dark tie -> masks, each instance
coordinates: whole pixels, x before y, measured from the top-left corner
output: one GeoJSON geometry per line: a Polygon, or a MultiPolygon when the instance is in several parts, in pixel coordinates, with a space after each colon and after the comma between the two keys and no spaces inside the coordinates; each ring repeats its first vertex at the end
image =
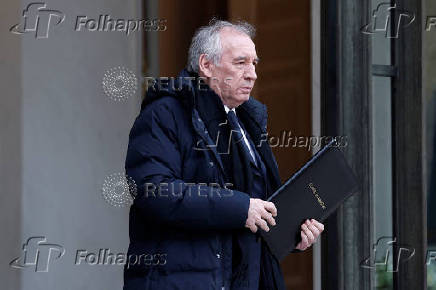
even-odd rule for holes
{"type": "Polygon", "coordinates": [[[232,142],[236,142],[239,147],[240,148],[247,159],[248,160],[256,165],[256,161],[250,153],[246,143],[245,142],[240,128],[238,119],[234,111],[230,110],[227,114],[227,119],[228,117],[229,124],[232,130],[231,136],[231,140],[232,142]]]}

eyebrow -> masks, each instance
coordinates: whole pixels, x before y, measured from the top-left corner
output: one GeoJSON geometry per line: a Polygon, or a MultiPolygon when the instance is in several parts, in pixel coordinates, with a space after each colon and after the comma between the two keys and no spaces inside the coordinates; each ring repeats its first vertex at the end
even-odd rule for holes
{"type": "MultiPolygon", "coordinates": [[[[233,60],[236,61],[245,60],[243,61],[247,60],[247,57],[241,56],[237,57],[233,60]]],[[[260,60],[257,56],[254,60],[254,61],[259,62],[260,60]]]]}

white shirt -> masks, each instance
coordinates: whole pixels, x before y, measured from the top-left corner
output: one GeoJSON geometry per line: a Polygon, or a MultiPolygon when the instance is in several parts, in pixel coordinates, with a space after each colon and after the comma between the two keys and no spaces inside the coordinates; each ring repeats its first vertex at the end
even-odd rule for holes
{"type": "MultiPolygon", "coordinates": [[[[250,154],[252,157],[255,164],[257,164],[254,153],[250,145],[243,129],[238,122],[238,125],[242,133],[244,141],[249,150],[250,154]]],[[[224,106],[226,112],[227,114],[230,110],[232,111],[236,114],[235,108],[230,109],[230,108],[225,105],[224,106]]]]}

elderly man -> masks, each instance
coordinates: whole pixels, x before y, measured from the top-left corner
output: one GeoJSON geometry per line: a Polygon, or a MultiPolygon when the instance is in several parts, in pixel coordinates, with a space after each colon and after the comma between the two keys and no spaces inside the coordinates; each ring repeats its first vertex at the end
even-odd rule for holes
{"type": "MultiPolygon", "coordinates": [[[[258,229],[267,231],[276,224],[274,217],[279,214],[273,203],[264,201],[281,185],[277,165],[268,142],[260,142],[262,134],[266,133],[267,115],[265,106],[249,95],[257,77],[255,70],[258,60],[253,40],[254,28],[246,23],[233,23],[215,20],[197,31],[191,42],[187,69],[183,70],[177,79],[162,79],[149,88],[140,113],[131,129],[126,162],[126,173],[136,181],[138,192],[130,211],[130,245],[124,275],[124,290],[141,289],[285,289],[283,278],[279,263],[270,253],[264,242],[255,235],[258,229]]],[[[323,230],[323,225],[315,220],[308,220],[301,226],[301,241],[292,252],[303,251],[312,245],[323,230]]]]}

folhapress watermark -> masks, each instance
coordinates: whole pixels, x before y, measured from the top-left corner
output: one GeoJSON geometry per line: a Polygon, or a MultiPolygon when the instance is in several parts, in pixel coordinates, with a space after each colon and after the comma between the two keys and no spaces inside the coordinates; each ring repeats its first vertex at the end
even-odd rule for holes
{"type": "MultiPolygon", "coordinates": [[[[361,268],[372,269],[379,269],[381,268],[387,272],[399,272],[399,265],[407,262],[414,257],[415,253],[415,249],[410,245],[398,244],[396,238],[388,236],[383,236],[377,240],[377,241],[373,246],[374,258],[369,257],[363,260],[360,264],[361,268]]],[[[433,262],[431,261],[436,261],[436,251],[432,250],[428,250],[426,258],[426,265],[428,266],[433,262]]]]}
{"type": "MultiPolygon", "coordinates": [[[[75,16],[73,31],[80,32],[120,32],[128,36],[135,32],[155,32],[167,30],[167,19],[132,19],[118,18],[108,14],[102,14],[92,17],[84,15],[75,16]]],[[[49,32],[52,27],[59,26],[66,18],[66,14],[59,10],[48,9],[46,3],[42,2],[34,2],[27,5],[23,11],[20,23],[14,25],[10,28],[10,32],[17,34],[33,33],[36,39],[44,39],[49,37],[49,32]]]]}
{"type": "Polygon", "coordinates": [[[65,19],[65,14],[58,10],[47,9],[47,4],[39,2],[37,3],[31,3],[23,10],[21,19],[19,24],[13,25],[10,29],[11,32],[17,34],[34,33],[35,38],[39,39],[44,38],[48,38],[50,29],[52,26],[56,26],[62,23],[65,19]]]}
{"type": "Polygon", "coordinates": [[[409,245],[397,245],[396,238],[385,236],[378,239],[376,243],[373,245],[374,257],[374,261],[369,257],[362,261],[360,265],[364,268],[371,269],[375,269],[382,266],[386,272],[398,272],[399,267],[400,263],[405,263],[413,257],[415,253],[415,249],[409,245]],[[394,260],[394,249],[397,249],[396,260],[394,260]]]}
{"type": "Polygon", "coordinates": [[[392,4],[389,2],[385,2],[379,4],[375,10],[373,10],[372,17],[371,21],[360,30],[366,34],[384,33],[386,38],[399,38],[400,28],[404,28],[410,26],[414,22],[416,18],[415,13],[398,8],[396,3],[392,4]],[[392,15],[395,15],[395,19],[393,19],[392,15]]]}
{"type": "Polygon", "coordinates": [[[75,265],[105,266],[110,265],[124,266],[125,264],[128,269],[132,266],[164,266],[167,262],[167,253],[148,253],[138,254],[114,253],[109,249],[99,249],[96,251],[90,251],[82,249],[81,250],[77,250],[75,260],[75,265]]]}
{"type": "MultiPolygon", "coordinates": [[[[268,143],[271,148],[294,148],[303,149],[310,151],[313,149],[320,148],[324,145],[328,144],[331,140],[336,139],[334,146],[339,148],[348,146],[347,136],[302,136],[293,135],[291,130],[282,130],[279,135],[271,135],[267,132],[261,133],[259,141],[254,145],[261,148],[264,143],[268,143]]],[[[218,154],[230,154],[231,148],[231,142],[239,142],[242,140],[236,140],[232,137],[236,135],[232,128],[229,134],[228,141],[224,141],[222,132],[219,129],[215,142],[210,144],[205,144],[205,140],[201,139],[197,141],[193,149],[198,151],[209,150],[216,148],[218,154]],[[218,144],[221,140],[223,137],[223,142],[227,142],[223,150],[218,150],[218,144]]],[[[227,125],[228,121],[226,120],[218,125],[219,127],[227,125]]]]}
{"type": "MultiPolygon", "coordinates": [[[[387,2],[383,2],[378,5],[373,11],[371,21],[360,29],[362,33],[370,35],[380,33],[384,34],[386,38],[400,38],[400,30],[408,27],[415,23],[416,18],[416,14],[414,12],[399,8],[396,3],[387,2]]],[[[436,28],[436,16],[427,16],[425,22],[425,30],[429,32],[436,28]]]]}
{"type": "Polygon", "coordinates": [[[61,245],[48,243],[46,237],[42,236],[38,236],[29,238],[26,243],[23,244],[21,256],[18,257],[12,260],[9,265],[13,268],[21,269],[28,268],[33,268],[35,272],[48,272],[50,264],[54,261],[60,259],[65,253],[65,249],[61,245]]]}
{"type": "Polygon", "coordinates": [[[259,142],[256,146],[261,147],[263,143],[267,142],[272,148],[276,147],[283,148],[304,148],[308,151],[310,151],[314,148],[319,148],[323,145],[327,144],[334,139],[337,139],[333,147],[345,147],[348,145],[347,136],[296,136],[292,135],[292,131],[282,130],[279,135],[275,136],[268,133],[263,133],[259,142]]]}
{"type": "Polygon", "coordinates": [[[166,19],[115,19],[111,16],[107,14],[103,15],[99,15],[97,18],[93,18],[86,16],[77,16],[76,21],[75,27],[75,31],[103,32],[114,31],[122,32],[129,36],[133,32],[165,31],[167,28],[166,23],[166,19]]]}
{"type": "MultiPolygon", "coordinates": [[[[77,249],[74,259],[74,265],[79,266],[83,265],[94,266],[122,266],[126,265],[127,269],[133,266],[149,267],[164,266],[167,262],[167,254],[160,252],[153,252],[137,254],[131,254],[120,252],[114,252],[107,248],[102,248],[95,250],[77,249]]],[[[28,268],[32,269],[36,272],[49,272],[50,267],[54,261],[61,259],[64,255],[66,251],[64,247],[58,244],[47,243],[47,238],[44,236],[35,236],[28,239],[23,245],[23,250],[21,256],[13,259],[9,264],[11,268],[22,270],[28,268]]]]}
{"type": "Polygon", "coordinates": [[[436,29],[436,16],[428,16],[426,19],[426,31],[429,32],[433,29],[436,29]]]}

